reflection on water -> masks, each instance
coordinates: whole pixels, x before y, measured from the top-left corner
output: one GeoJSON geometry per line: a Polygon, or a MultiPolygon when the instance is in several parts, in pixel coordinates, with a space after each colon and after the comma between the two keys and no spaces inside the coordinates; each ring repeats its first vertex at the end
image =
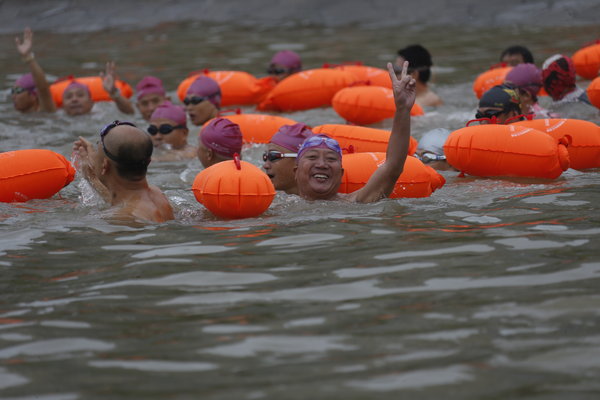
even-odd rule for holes
{"type": "MultiPolygon", "coordinates": [[[[121,227],[101,218],[105,207],[79,178],[53,199],[0,206],[0,398],[49,400],[145,398],[270,399],[409,397],[428,399],[501,398],[596,398],[598,391],[598,308],[599,171],[568,171],[556,180],[458,178],[454,172],[443,172],[448,183],[430,198],[389,200],[370,205],[306,202],[292,196],[277,195],[271,208],[260,218],[226,222],[206,214],[189,189],[201,165],[195,160],[151,164],[149,180],[163,189],[174,206],[179,220],[160,225],[121,227]]],[[[288,47],[302,52],[306,67],[357,59],[378,67],[393,58],[397,47],[418,41],[434,52],[436,90],[447,100],[444,106],[412,121],[415,138],[435,127],[459,128],[473,115],[476,102],[470,87],[475,75],[494,63],[506,44],[526,43],[540,60],[556,52],[572,53],[589,35],[589,27],[504,31],[499,41],[498,31],[379,29],[299,27],[292,31],[178,24],[124,34],[110,31],[67,36],[50,33],[36,36],[36,55],[51,75],[95,74],[107,58],[116,59],[121,77],[133,83],[146,73],[161,76],[174,99],[176,85],[194,68],[242,69],[260,76],[273,51],[288,47]]],[[[108,103],[96,104],[92,115],[76,118],[16,114],[9,103],[0,103],[0,133],[2,149],[49,148],[69,157],[72,142],[80,135],[93,140],[105,121],[123,117],[108,103]]],[[[0,44],[5,59],[1,70],[6,88],[24,68],[14,53],[12,38],[6,37],[0,44]]],[[[313,125],[343,122],[330,107],[283,115],[313,125]]],[[[259,166],[263,145],[245,147],[243,158],[259,166]]],[[[590,109],[575,116],[600,122],[597,111],[590,109]]],[[[197,130],[189,137],[195,145],[197,130]]]]}

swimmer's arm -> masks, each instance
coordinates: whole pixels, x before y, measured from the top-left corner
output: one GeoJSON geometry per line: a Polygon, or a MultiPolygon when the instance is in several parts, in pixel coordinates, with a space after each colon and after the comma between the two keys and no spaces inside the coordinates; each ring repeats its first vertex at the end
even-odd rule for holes
{"type": "Polygon", "coordinates": [[[397,78],[390,62],[388,65],[388,70],[392,82],[396,111],[394,116],[392,129],[386,153],[386,161],[373,174],[365,186],[350,195],[353,201],[364,203],[375,202],[390,195],[398,178],[402,172],[407,155],[410,141],[410,111],[414,103],[416,94],[416,82],[411,76],[407,74],[408,62],[404,62],[401,78],[397,78]]]}
{"type": "Polygon", "coordinates": [[[115,64],[112,60],[111,62],[107,62],[105,71],[101,74],[103,81],[103,87],[104,89],[115,103],[118,109],[122,112],[126,114],[134,114],[134,108],[130,100],[122,96],[119,89],[115,85],[116,77],[115,68],[115,64]]]}
{"type": "Polygon", "coordinates": [[[17,37],[15,41],[18,51],[21,55],[24,62],[28,64],[32,74],[36,88],[41,110],[48,112],[56,112],[56,107],[51,94],[49,85],[44,72],[40,65],[37,62],[32,51],[33,43],[33,34],[30,28],[26,28],[24,32],[22,41],[17,37]]]}
{"type": "Polygon", "coordinates": [[[91,159],[95,156],[95,151],[92,144],[84,138],[80,137],[73,145],[73,152],[77,159],[76,166],[78,171],[82,173],[84,177],[103,200],[110,204],[111,204],[111,196],[108,189],[100,180],[92,168],[92,163],[91,159]]]}

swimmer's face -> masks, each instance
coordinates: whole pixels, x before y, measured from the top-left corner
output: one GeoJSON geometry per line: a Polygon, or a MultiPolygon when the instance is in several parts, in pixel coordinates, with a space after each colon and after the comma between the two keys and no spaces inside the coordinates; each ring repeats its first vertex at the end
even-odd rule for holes
{"type": "MultiPolygon", "coordinates": [[[[496,123],[499,124],[506,124],[508,120],[520,114],[515,110],[511,110],[506,112],[494,113],[494,115],[496,119],[496,123]]],[[[488,112],[493,111],[491,112],[498,111],[492,108],[479,108],[478,111],[483,114],[490,113],[488,112]]],[[[480,124],[489,124],[490,122],[483,120],[484,121],[480,121],[480,124]]],[[[510,121],[513,122],[515,121],[510,121]]]]}
{"type": "Polygon", "coordinates": [[[94,103],[90,96],[88,91],[80,87],[74,87],[66,90],[63,94],[63,107],[66,113],[71,116],[82,115],[90,112],[92,108],[94,103]]]}
{"type": "Polygon", "coordinates": [[[343,172],[342,164],[339,155],[335,151],[324,148],[312,148],[305,151],[299,160],[295,170],[295,176],[298,187],[299,194],[304,197],[312,199],[330,199],[336,196],[340,185],[343,172]]]}
{"type": "Polygon", "coordinates": [[[150,134],[154,147],[158,147],[166,145],[173,149],[183,149],[187,144],[188,128],[179,128],[173,129],[168,133],[161,133],[161,127],[166,131],[169,127],[174,128],[181,125],[172,120],[163,118],[157,118],[150,121],[150,125],[155,127],[159,130],[154,135],[150,134]]]}
{"type": "Polygon", "coordinates": [[[523,58],[522,54],[516,53],[512,54],[505,54],[502,59],[501,61],[505,63],[509,66],[515,66],[517,65],[525,62],[523,58]]]}
{"type": "Polygon", "coordinates": [[[268,74],[272,77],[278,82],[289,76],[293,74],[293,72],[287,67],[283,65],[279,64],[271,64],[268,69],[268,74]]]}
{"type": "Polygon", "coordinates": [[[154,110],[167,99],[165,96],[158,94],[147,94],[138,99],[136,105],[142,116],[145,120],[149,121],[154,110]]]}
{"type": "MultiPolygon", "coordinates": [[[[295,163],[295,158],[281,158],[273,161],[268,160],[263,163],[263,168],[273,184],[276,190],[284,191],[289,194],[297,194],[297,189],[294,171],[295,163]]],[[[291,151],[281,146],[269,144],[267,150],[267,152],[272,151],[283,153],[291,153],[291,151]]]]}
{"type": "Polygon", "coordinates": [[[13,103],[15,110],[22,112],[26,112],[33,111],[37,106],[37,96],[33,93],[20,87],[14,87],[11,94],[11,99],[13,103]]]}
{"type": "MultiPolygon", "coordinates": [[[[218,113],[218,109],[210,100],[204,100],[194,105],[192,101],[185,105],[185,109],[191,120],[194,125],[198,126],[202,125],[210,119],[216,117],[218,113]]],[[[203,96],[187,95],[185,99],[191,100],[195,97],[201,97],[203,96]]]]}

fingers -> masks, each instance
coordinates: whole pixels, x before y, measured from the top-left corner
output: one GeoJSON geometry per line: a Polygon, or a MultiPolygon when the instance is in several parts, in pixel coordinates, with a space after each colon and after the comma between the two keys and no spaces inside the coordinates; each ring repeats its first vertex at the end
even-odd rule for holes
{"type": "Polygon", "coordinates": [[[387,65],[388,72],[390,76],[392,83],[393,84],[398,81],[398,79],[394,70],[393,66],[391,62],[388,62],[387,65]]]}
{"type": "Polygon", "coordinates": [[[408,75],[408,69],[409,63],[408,61],[404,61],[402,68],[402,70],[401,79],[402,79],[408,75]]]}

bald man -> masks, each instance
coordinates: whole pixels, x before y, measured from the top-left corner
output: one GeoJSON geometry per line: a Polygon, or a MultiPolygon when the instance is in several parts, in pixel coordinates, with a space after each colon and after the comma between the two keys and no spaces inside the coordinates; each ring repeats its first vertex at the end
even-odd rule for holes
{"type": "Polygon", "coordinates": [[[146,177],[147,167],[150,162],[153,149],[152,141],[148,135],[131,123],[115,121],[105,126],[100,133],[100,139],[95,146],[85,139],[80,137],[73,145],[73,151],[79,158],[79,169],[101,197],[111,205],[112,216],[118,220],[137,220],[147,222],[164,222],[174,218],[172,209],[166,196],[156,187],[148,184],[146,177]]]}

